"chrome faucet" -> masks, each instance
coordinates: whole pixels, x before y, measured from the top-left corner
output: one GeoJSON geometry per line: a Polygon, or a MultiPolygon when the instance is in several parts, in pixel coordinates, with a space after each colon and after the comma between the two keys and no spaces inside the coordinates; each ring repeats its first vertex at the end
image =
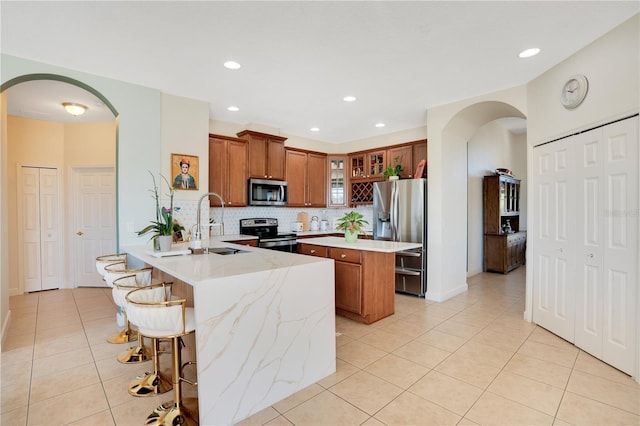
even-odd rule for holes
{"type": "Polygon", "coordinates": [[[197,214],[197,218],[196,229],[194,235],[194,239],[191,245],[194,248],[200,248],[202,238],[201,223],[201,205],[204,199],[210,196],[215,196],[220,200],[221,206],[221,216],[220,220],[221,228],[221,235],[224,235],[224,201],[222,197],[217,193],[213,192],[208,192],[201,197],[198,202],[197,214]]]}

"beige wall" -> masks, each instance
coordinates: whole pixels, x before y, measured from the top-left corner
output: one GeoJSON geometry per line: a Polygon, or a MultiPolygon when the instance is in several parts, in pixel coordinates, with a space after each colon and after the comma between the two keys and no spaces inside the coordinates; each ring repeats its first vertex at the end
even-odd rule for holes
{"type": "Polygon", "coordinates": [[[527,84],[528,102],[527,107],[530,117],[528,121],[528,145],[535,145],[561,137],[583,129],[608,122],[638,112],[640,101],[640,77],[639,63],[640,41],[640,15],[636,15],[556,66],[544,73],[527,84]],[[560,104],[560,93],[565,82],[574,74],[584,74],[589,82],[589,91],[584,101],[577,109],[567,110],[560,104]]]}
{"type": "Polygon", "coordinates": [[[9,294],[21,294],[23,290],[18,279],[18,258],[19,248],[17,244],[18,238],[17,201],[17,167],[24,166],[53,167],[58,168],[63,199],[64,228],[60,234],[64,236],[62,243],[66,261],[63,276],[63,287],[70,287],[71,273],[71,255],[73,233],[67,231],[71,225],[69,212],[72,207],[69,177],[73,166],[115,166],[115,145],[116,131],[115,122],[107,123],[67,124],[9,116],[7,126],[8,155],[7,166],[8,228],[9,294]]]}

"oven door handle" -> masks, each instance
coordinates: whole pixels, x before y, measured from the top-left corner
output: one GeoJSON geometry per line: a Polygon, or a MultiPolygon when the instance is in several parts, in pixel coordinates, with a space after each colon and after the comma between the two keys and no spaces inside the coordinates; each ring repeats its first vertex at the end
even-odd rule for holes
{"type": "Polygon", "coordinates": [[[263,240],[259,241],[259,247],[265,248],[279,246],[295,245],[298,242],[294,239],[286,238],[282,238],[280,239],[275,239],[263,240]]]}

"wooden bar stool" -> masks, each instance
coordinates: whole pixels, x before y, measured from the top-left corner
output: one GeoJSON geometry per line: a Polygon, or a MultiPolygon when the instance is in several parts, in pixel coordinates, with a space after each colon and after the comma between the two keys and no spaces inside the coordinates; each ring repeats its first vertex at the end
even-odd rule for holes
{"type": "Polygon", "coordinates": [[[142,335],[154,338],[171,340],[172,358],[171,371],[172,369],[173,400],[165,402],[156,408],[146,419],[145,425],[164,425],[197,424],[198,415],[187,411],[183,403],[181,385],[183,381],[193,385],[198,385],[182,377],[181,350],[181,337],[195,332],[194,308],[186,307],[186,299],[174,299],[170,297],[166,287],[170,287],[170,283],[159,283],[132,290],[126,297],[128,304],[128,313],[133,323],[137,325],[142,335]],[[153,291],[163,291],[165,300],[159,301],[153,291]]]}

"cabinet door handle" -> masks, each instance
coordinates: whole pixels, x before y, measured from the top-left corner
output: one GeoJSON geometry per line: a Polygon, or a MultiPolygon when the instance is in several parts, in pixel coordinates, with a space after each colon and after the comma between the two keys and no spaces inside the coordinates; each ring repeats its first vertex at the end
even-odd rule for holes
{"type": "Polygon", "coordinates": [[[84,233],[81,231],[79,231],[76,233],[78,236],[82,236],[84,233]]]}
{"type": "Polygon", "coordinates": [[[341,258],[346,258],[346,254],[342,253],[344,254],[341,254],[341,258]]]}

